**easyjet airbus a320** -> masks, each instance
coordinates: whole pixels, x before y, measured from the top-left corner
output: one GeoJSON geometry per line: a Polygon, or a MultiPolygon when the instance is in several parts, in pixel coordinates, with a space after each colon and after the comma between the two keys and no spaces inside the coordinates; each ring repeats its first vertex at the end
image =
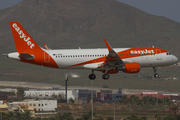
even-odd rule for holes
{"type": "Polygon", "coordinates": [[[114,49],[110,46],[106,40],[104,40],[107,48],[99,49],[67,49],[51,50],[45,45],[46,49],[39,47],[37,43],[33,39],[20,24],[20,23],[16,21],[12,21],[10,24],[12,31],[17,51],[12,53],[7,54],[7,57],[18,60],[24,62],[48,67],[64,69],[87,69],[92,70],[92,73],[89,75],[89,79],[94,80],[96,76],[93,71],[101,71],[103,73],[102,78],[105,79],[109,79],[109,74],[115,74],[121,71],[127,73],[138,73],[142,67],[152,67],[154,70],[154,77],[158,77],[155,67],[166,66],[171,65],[177,63],[178,59],[177,57],[169,53],[167,50],[159,48],[114,48],[114,49]]]}

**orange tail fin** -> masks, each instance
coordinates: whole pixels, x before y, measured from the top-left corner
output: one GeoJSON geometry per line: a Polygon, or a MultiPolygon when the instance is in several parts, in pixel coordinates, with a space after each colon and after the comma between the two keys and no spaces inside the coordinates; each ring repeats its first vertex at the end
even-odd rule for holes
{"type": "Polygon", "coordinates": [[[38,50],[42,50],[38,45],[33,39],[21,25],[18,21],[11,21],[10,24],[12,32],[14,39],[14,40],[16,47],[17,51],[19,54],[22,53],[28,53],[30,54],[35,52],[35,51],[37,52],[38,50]]]}

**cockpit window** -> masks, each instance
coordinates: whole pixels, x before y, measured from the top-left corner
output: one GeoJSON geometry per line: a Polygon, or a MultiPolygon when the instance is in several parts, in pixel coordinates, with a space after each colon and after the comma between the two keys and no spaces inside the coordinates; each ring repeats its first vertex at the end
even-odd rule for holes
{"type": "Polygon", "coordinates": [[[171,53],[166,53],[167,55],[171,55],[171,53]]]}

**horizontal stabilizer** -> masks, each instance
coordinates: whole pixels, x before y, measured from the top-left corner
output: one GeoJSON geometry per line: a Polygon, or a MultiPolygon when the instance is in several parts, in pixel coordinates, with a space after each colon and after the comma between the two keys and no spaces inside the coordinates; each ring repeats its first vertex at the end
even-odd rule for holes
{"type": "Polygon", "coordinates": [[[30,60],[34,59],[34,56],[27,53],[22,53],[18,56],[25,59],[30,60]]]}

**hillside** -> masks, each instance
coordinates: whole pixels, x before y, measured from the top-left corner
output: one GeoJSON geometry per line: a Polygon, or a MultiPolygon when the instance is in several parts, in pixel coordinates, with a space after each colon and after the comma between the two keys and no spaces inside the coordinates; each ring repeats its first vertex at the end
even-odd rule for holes
{"type": "MultiPolygon", "coordinates": [[[[6,53],[16,51],[11,30],[9,25],[9,21],[19,21],[40,46],[44,47],[43,43],[46,43],[49,47],[53,49],[62,48],[87,48],[106,47],[103,40],[106,38],[112,47],[150,47],[151,45],[169,50],[172,53],[180,58],[180,54],[177,53],[180,51],[180,23],[175,22],[164,17],[153,16],[135,8],[119,2],[112,0],[50,0],[24,0],[24,1],[10,8],[5,9],[0,11],[0,43],[1,53],[6,53]]],[[[51,69],[44,69],[37,66],[33,66],[15,61],[11,60],[6,60],[8,59],[0,55],[0,72],[4,75],[0,76],[0,80],[20,80],[29,81],[33,79],[39,79],[33,81],[43,81],[45,78],[48,79],[50,78],[57,79],[53,77],[55,70],[51,69]],[[47,78],[45,77],[47,74],[51,74],[47,78]]],[[[56,73],[57,75],[61,75],[68,71],[60,71],[59,70],[60,74],[56,73]]],[[[87,77],[90,71],[86,72],[87,77]]],[[[56,80],[50,82],[58,82],[56,80]]],[[[64,78],[61,76],[62,81],[64,78]]]]}
{"type": "Polygon", "coordinates": [[[9,21],[19,21],[23,26],[37,42],[42,47],[44,42],[48,44],[51,48],[77,48],[80,46],[84,48],[90,47],[105,47],[104,41],[102,40],[106,38],[113,47],[147,47],[152,45],[163,48],[169,50],[176,55],[178,55],[179,48],[180,42],[180,24],[166,18],[150,15],[137,9],[114,0],[90,0],[92,1],[84,0],[50,0],[52,1],[44,0],[24,0],[24,1],[10,8],[0,11],[0,27],[1,25],[0,34],[0,46],[3,52],[15,50],[12,36],[11,31],[9,25],[9,21]]]}

